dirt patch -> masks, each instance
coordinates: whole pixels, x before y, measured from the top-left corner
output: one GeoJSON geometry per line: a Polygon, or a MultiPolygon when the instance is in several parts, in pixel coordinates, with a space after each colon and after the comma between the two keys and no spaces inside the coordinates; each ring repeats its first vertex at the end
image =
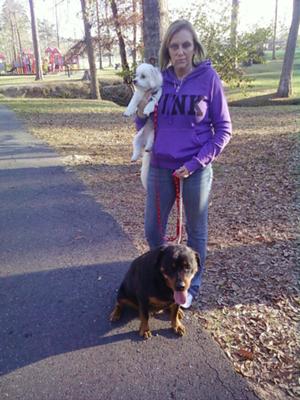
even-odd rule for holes
{"type": "MultiPolygon", "coordinates": [[[[211,334],[220,345],[236,370],[247,379],[262,399],[276,399],[299,398],[299,338],[296,333],[299,320],[299,294],[295,269],[297,257],[296,240],[299,218],[296,200],[296,166],[299,161],[297,150],[297,138],[299,114],[297,107],[231,108],[234,127],[234,138],[214,165],[214,182],[210,206],[209,247],[206,273],[201,293],[191,313],[211,334]]],[[[134,124],[121,117],[121,111],[78,115],[69,113],[66,108],[66,113],[53,116],[47,115],[29,115],[27,120],[30,131],[56,148],[65,158],[67,165],[76,172],[86,185],[89,192],[105,210],[111,214],[123,228],[141,253],[147,249],[143,231],[143,219],[145,194],[139,179],[139,163],[130,165],[131,143],[134,133],[134,124]]],[[[171,221],[170,228],[175,229],[171,221]]]]}

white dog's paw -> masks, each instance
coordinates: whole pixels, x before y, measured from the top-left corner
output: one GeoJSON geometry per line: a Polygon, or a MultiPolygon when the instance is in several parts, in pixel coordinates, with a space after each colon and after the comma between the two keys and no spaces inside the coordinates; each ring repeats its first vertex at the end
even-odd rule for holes
{"type": "Polygon", "coordinates": [[[151,153],[149,152],[144,152],[142,160],[141,174],[140,178],[141,177],[142,184],[145,190],[147,190],[147,182],[148,178],[150,161],[151,157],[151,153]]]}
{"type": "Polygon", "coordinates": [[[131,158],[131,162],[136,162],[138,159],[138,155],[133,155],[131,158]]]}
{"type": "Polygon", "coordinates": [[[136,148],[134,147],[131,159],[131,162],[136,162],[139,158],[141,155],[141,153],[142,149],[138,148],[136,148]]]}
{"type": "Polygon", "coordinates": [[[146,106],[144,109],[144,111],[143,111],[145,115],[149,116],[154,110],[155,106],[154,108],[154,103],[150,101],[146,106]]]}

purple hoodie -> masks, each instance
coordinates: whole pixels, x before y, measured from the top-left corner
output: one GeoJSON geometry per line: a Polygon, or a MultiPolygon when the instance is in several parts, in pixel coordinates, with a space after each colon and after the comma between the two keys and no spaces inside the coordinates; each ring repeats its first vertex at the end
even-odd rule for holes
{"type": "MultiPolygon", "coordinates": [[[[183,165],[192,173],[199,168],[207,166],[219,155],[231,138],[232,126],[227,103],[219,76],[212,67],[210,61],[203,61],[186,77],[181,82],[177,79],[172,66],[163,72],[163,92],[159,102],[158,113],[158,120],[154,145],[152,153],[151,165],[175,170],[183,165]]],[[[136,119],[137,128],[140,129],[146,120],[136,119]]]]}

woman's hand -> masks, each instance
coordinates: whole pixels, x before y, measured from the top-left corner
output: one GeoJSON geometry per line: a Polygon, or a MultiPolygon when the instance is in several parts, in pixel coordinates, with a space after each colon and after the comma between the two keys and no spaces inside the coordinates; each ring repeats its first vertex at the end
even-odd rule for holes
{"type": "Polygon", "coordinates": [[[151,90],[146,91],[143,98],[142,99],[139,104],[137,108],[137,116],[140,118],[144,118],[146,117],[144,113],[143,112],[151,97],[152,88],[151,90]]]}
{"type": "Polygon", "coordinates": [[[184,166],[180,167],[179,169],[175,170],[173,174],[178,178],[186,178],[190,176],[190,171],[189,173],[188,169],[184,166]]]}

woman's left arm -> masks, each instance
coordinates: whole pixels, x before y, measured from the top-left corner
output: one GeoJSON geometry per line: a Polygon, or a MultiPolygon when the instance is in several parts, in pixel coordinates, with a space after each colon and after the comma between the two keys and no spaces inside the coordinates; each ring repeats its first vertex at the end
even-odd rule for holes
{"type": "Polygon", "coordinates": [[[227,102],[220,78],[216,73],[212,80],[212,85],[210,102],[209,111],[213,127],[214,133],[211,139],[205,143],[197,155],[187,162],[184,165],[190,173],[191,173],[200,168],[206,167],[209,164],[221,153],[231,138],[232,132],[232,125],[227,102]]]}

